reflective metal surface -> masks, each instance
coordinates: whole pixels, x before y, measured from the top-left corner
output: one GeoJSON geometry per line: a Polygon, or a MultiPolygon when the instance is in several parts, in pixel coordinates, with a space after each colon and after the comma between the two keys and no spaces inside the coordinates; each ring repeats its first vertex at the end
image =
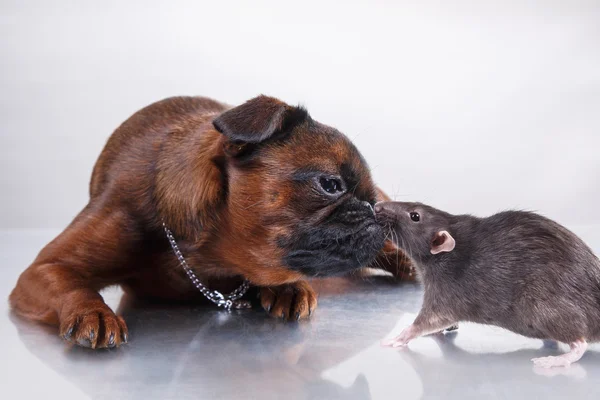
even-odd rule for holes
{"type": "MultiPolygon", "coordinates": [[[[66,347],[53,329],[24,321],[10,314],[5,300],[0,323],[0,383],[2,398],[86,399],[238,399],[442,399],[600,398],[600,345],[594,344],[579,363],[569,368],[546,371],[534,370],[530,358],[564,351],[566,347],[525,338],[500,329],[464,323],[456,333],[420,338],[403,350],[380,348],[379,341],[385,337],[397,333],[416,316],[423,292],[414,284],[394,284],[381,277],[365,280],[335,279],[313,282],[320,294],[319,307],[312,320],[304,323],[285,323],[270,318],[258,310],[226,312],[215,307],[181,307],[125,304],[118,289],[109,289],[103,293],[111,308],[122,308],[131,333],[130,344],[120,349],[100,351],[66,347]]],[[[19,274],[55,232],[5,232],[0,235],[0,295],[6,299],[19,274]]]]}

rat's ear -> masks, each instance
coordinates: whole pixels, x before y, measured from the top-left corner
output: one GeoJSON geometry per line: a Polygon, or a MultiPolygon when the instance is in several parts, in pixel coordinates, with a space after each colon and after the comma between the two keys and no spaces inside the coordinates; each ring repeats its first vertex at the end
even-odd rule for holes
{"type": "Polygon", "coordinates": [[[430,250],[432,254],[437,254],[443,252],[448,252],[452,251],[455,247],[455,240],[448,232],[444,230],[445,231],[440,231],[435,234],[432,240],[431,245],[431,250],[430,250]]]}
{"type": "Polygon", "coordinates": [[[241,144],[252,144],[259,143],[288,128],[295,124],[300,123],[309,116],[306,110],[300,107],[293,107],[277,99],[261,95],[250,100],[241,105],[226,111],[216,117],[213,121],[214,128],[221,133],[237,146],[241,146],[241,144]]]}

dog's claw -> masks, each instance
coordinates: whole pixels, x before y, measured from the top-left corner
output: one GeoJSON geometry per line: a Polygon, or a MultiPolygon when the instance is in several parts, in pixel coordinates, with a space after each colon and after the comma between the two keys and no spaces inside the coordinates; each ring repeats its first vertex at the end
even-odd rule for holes
{"type": "Polygon", "coordinates": [[[64,337],[65,340],[70,340],[72,336],[75,327],[76,326],[72,325],[65,334],[64,337]]]}
{"type": "Polygon", "coordinates": [[[315,308],[317,304],[317,295],[307,282],[301,281],[293,283],[273,287],[266,287],[260,288],[261,294],[261,305],[271,316],[284,321],[293,321],[308,317],[308,311],[315,308]]]}
{"type": "Polygon", "coordinates": [[[83,346],[81,347],[86,347],[91,348],[92,346],[92,344],[90,340],[85,338],[81,338],[77,340],[78,345],[83,346]]]}
{"type": "Polygon", "coordinates": [[[88,311],[84,310],[78,313],[75,309],[71,315],[67,316],[64,326],[60,328],[63,337],[67,342],[81,346],[94,349],[99,348],[110,348],[117,347],[123,342],[122,338],[127,329],[126,325],[122,318],[117,316],[106,305],[106,310],[95,311],[88,311]]]}

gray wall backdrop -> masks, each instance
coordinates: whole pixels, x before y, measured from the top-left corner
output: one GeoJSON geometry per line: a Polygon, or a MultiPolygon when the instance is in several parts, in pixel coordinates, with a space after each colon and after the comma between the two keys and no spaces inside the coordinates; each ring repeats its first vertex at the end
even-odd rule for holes
{"type": "Polygon", "coordinates": [[[3,1],[0,5],[0,229],[62,229],[86,203],[90,171],[109,134],[125,119],[142,106],[171,95],[207,95],[235,105],[262,92],[305,105],[316,119],[336,127],[352,138],[370,163],[377,183],[400,200],[421,200],[455,213],[470,212],[484,216],[506,208],[525,208],[540,211],[573,229],[600,250],[600,128],[600,2],[596,1],[300,1],[207,1],[3,1]]]}

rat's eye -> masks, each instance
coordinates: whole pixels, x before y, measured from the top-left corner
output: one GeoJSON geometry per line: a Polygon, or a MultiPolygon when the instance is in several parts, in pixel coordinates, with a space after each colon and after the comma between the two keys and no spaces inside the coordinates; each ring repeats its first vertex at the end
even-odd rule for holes
{"type": "Polygon", "coordinates": [[[410,215],[411,220],[415,222],[419,222],[420,221],[420,217],[419,213],[415,212],[411,212],[410,215]]]}
{"type": "Polygon", "coordinates": [[[321,179],[320,177],[319,183],[323,190],[327,193],[332,195],[343,191],[343,189],[341,181],[335,178],[326,178],[322,177],[321,179]]]}

